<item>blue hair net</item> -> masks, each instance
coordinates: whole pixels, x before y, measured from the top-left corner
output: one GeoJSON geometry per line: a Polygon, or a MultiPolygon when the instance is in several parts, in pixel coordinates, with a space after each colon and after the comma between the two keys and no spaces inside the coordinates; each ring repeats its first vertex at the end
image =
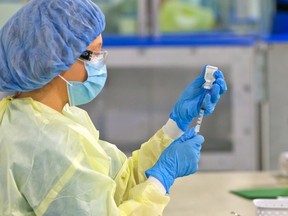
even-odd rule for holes
{"type": "Polygon", "coordinates": [[[0,31],[0,91],[12,92],[19,91],[23,92],[33,90],[41,87],[48,83],[62,71],[68,70],[90,43],[100,35],[104,29],[105,25],[105,18],[99,7],[89,0],[32,0],[16,13],[3,27],[0,31]]]}

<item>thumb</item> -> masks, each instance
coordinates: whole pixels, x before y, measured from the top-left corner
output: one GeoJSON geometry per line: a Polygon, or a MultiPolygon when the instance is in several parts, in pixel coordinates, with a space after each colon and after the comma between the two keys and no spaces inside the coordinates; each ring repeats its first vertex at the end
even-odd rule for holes
{"type": "Polygon", "coordinates": [[[195,128],[194,127],[189,129],[180,137],[180,139],[183,143],[184,142],[194,137],[195,135],[195,128]]]}
{"type": "Polygon", "coordinates": [[[194,142],[200,145],[205,141],[204,137],[202,135],[196,134],[198,135],[195,135],[192,139],[194,142]]]}
{"type": "Polygon", "coordinates": [[[204,116],[208,115],[212,113],[214,111],[215,107],[216,104],[211,102],[211,96],[212,95],[208,94],[205,96],[204,103],[205,111],[204,116]]]}

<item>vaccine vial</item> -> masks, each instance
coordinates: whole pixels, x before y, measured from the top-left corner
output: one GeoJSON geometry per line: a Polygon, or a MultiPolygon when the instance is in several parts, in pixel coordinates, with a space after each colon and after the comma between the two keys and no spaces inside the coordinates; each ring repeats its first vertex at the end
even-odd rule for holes
{"type": "Polygon", "coordinates": [[[211,89],[214,81],[215,81],[214,73],[218,70],[218,67],[216,67],[208,65],[209,66],[206,66],[204,78],[205,80],[204,86],[202,86],[206,89],[211,89]]]}

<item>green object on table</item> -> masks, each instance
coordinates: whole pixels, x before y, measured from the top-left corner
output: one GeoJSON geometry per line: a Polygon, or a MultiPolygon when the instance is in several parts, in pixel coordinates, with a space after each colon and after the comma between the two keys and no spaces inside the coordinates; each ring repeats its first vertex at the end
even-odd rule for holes
{"type": "Polygon", "coordinates": [[[288,188],[260,188],[262,189],[257,189],[239,190],[232,190],[231,193],[241,196],[248,199],[265,198],[276,198],[280,196],[288,196],[288,188]]]}

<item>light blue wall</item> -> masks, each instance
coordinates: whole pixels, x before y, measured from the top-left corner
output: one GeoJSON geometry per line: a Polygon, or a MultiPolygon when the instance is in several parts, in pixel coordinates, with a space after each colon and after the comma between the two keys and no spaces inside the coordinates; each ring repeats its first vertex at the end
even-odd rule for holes
{"type": "Polygon", "coordinates": [[[22,7],[25,3],[23,2],[15,3],[17,2],[13,3],[1,2],[0,0],[0,28],[2,28],[2,27],[8,19],[22,7]]]}

